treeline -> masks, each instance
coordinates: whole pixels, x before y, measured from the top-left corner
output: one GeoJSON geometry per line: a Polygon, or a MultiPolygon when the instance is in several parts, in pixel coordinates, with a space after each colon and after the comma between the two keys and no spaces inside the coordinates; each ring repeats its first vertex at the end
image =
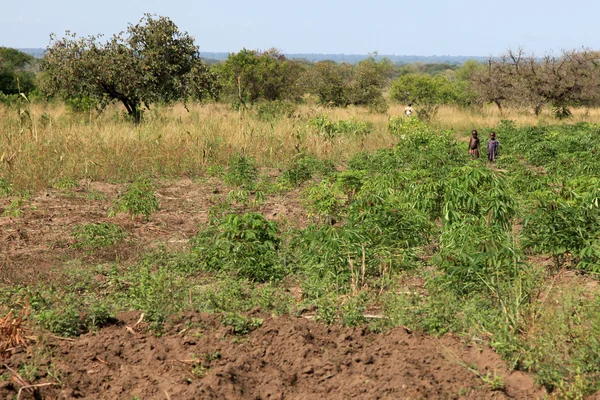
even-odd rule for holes
{"type": "Polygon", "coordinates": [[[538,115],[545,107],[551,107],[558,118],[570,117],[570,106],[600,106],[600,53],[587,50],[566,51],[559,55],[539,58],[521,51],[512,51],[484,62],[470,60],[461,65],[415,63],[407,65],[398,65],[375,54],[354,64],[329,61],[313,62],[288,58],[276,49],[263,51],[246,49],[228,55],[227,60],[209,65],[202,60],[193,38],[180,30],[169,18],[147,14],[136,24],[105,42],[94,36],[80,38],[70,33],[62,38],[53,37],[41,64],[41,72],[35,77],[34,58],[14,49],[0,48],[0,91],[5,95],[38,93],[46,97],[62,98],[75,108],[103,107],[112,101],[121,102],[130,116],[139,121],[144,110],[153,104],[193,100],[213,100],[233,103],[237,107],[249,107],[256,103],[277,101],[294,103],[309,101],[332,107],[365,106],[374,112],[386,112],[389,102],[412,103],[421,118],[432,118],[440,105],[451,104],[467,107],[479,107],[488,103],[496,104],[501,111],[504,106],[529,108],[538,115]]]}

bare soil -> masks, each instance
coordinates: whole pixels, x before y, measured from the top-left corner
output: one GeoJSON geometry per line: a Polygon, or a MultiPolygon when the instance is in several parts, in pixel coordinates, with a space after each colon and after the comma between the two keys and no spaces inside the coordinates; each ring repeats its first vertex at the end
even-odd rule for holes
{"type": "MultiPolygon", "coordinates": [[[[542,397],[544,392],[537,387],[531,377],[523,373],[509,371],[498,355],[488,348],[469,346],[451,335],[440,339],[409,332],[401,327],[379,335],[360,328],[330,327],[302,318],[274,318],[258,314],[265,319],[263,326],[244,336],[235,336],[228,328],[221,325],[218,316],[205,314],[187,314],[163,336],[158,338],[145,331],[143,324],[135,325],[139,317],[138,313],[125,313],[111,326],[71,341],[48,339],[48,345],[54,355],[41,364],[52,363],[60,373],[61,386],[48,386],[37,389],[43,398],[126,399],[349,399],[453,399],[457,398],[474,399],[533,399],[542,397]],[[493,391],[487,379],[501,375],[504,387],[493,391]]],[[[0,399],[11,399],[20,387],[8,382],[0,385],[0,399]]],[[[16,367],[32,356],[22,352],[12,356],[6,365],[16,367]]],[[[48,375],[39,382],[57,382],[48,375]]]]}
{"type": "MultiPolygon", "coordinates": [[[[124,214],[109,218],[108,211],[120,193],[126,189],[126,185],[116,185],[98,182],[81,182],[80,187],[67,191],[49,189],[32,197],[24,203],[22,217],[0,216],[0,284],[26,284],[42,280],[61,279],[61,268],[78,259],[90,262],[107,262],[119,259],[121,263],[132,260],[157,248],[158,244],[172,248],[185,247],[190,238],[196,234],[202,225],[207,224],[209,208],[225,201],[230,190],[217,180],[208,180],[198,183],[188,178],[171,181],[163,181],[156,190],[161,209],[152,215],[149,221],[124,214]],[[89,252],[71,248],[75,241],[72,235],[74,227],[81,224],[107,222],[119,225],[131,236],[122,244],[108,251],[89,252]]],[[[296,192],[271,196],[257,209],[266,217],[291,226],[299,227],[306,224],[306,213],[296,192]]],[[[10,199],[0,199],[0,214],[10,204],[10,199]]]]}

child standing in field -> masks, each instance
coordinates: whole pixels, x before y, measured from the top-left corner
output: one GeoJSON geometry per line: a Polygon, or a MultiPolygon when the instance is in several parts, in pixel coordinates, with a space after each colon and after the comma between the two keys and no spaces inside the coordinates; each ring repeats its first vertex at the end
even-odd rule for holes
{"type": "Polygon", "coordinates": [[[469,145],[469,153],[471,154],[472,158],[478,159],[480,156],[480,141],[478,137],[478,132],[475,130],[473,130],[469,145]]]}
{"type": "Polygon", "coordinates": [[[487,150],[488,158],[490,162],[494,162],[498,155],[498,149],[499,143],[497,139],[496,141],[496,134],[493,132],[490,133],[490,138],[487,144],[487,150]]]}
{"type": "Polygon", "coordinates": [[[407,107],[406,106],[404,112],[406,116],[410,117],[413,113],[414,111],[412,107],[412,103],[409,103],[407,107]]]}

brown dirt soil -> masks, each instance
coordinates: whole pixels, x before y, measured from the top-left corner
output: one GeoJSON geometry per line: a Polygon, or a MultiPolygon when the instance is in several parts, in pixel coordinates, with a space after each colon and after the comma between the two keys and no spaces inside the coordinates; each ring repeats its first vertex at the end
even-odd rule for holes
{"type": "MultiPolygon", "coordinates": [[[[84,181],[78,187],[71,190],[61,190],[49,189],[26,200],[21,217],[1,216],[4,209],[8,207],[11,199],[0,199],[0,284],[26,284],[43,280],[60,280],[62,268],[75,260],[81,259],[89,263],[111,262],[117,259],[123,264],[150,251],[159,244],[173,248],[186,246],[189,240],[207,220],[210,207],[225,201],[230,190],[217,180],[208,179],[202,182],[195,182],[190,179],[179,179],[171,181],[160,181],[157,186],[156,193],[160,203],[160,210],[152,215],[150,221],[123,214],[108,218],[108,211],[119,194],[125,190],[126,186],[84,181]],[[100,250],[92,253],[70,247],[75,241],[72,235],[74,227],[81,224],[107,222],[119,225],[129,233],[129,239],[109,250],[100,250]]],[[[284,196],[278,195],[267,197],[265,203],[258,208],[266,217],[291,226],[299,227],[306,222],[306,212],[302,206],[297,192],[291,192],[284,196]]],[[[234,206],[234,210],[244,210],[243,206],[234,206]]]]}
{"type": "MultiPolygon", "coordinates": [[[[187,314],[162,337],[158,338],[144,331],[143,324],[134,327],[139,315],[133,312],[120,315],[117,323],[94,334],[87,334],[74,341],[52,340],[47,346],[52,349],[53,356],[40,363],[46,365],[51,361],[60,376],[61,386],[39,388],[42,398],[129,399],[349,399],[453,399],[457,398],[476,399],[533,399],[542,397],[545,393],[535,386],[533,379],[524,373],[508,371],[498,355],[489,349],[467,346],[455,337],[447,336],[441,339],[410,333],[401,328],[382,334],[373,334],[362,328],[328,327],[303,318],[272,318],[266,315],[263,326],[245,336],[236,336],[220,324],[218,315],[187,314]],[[502,375],[505,389],[493,391],[481,377],[502,375]]],[[[5,364],[16,370],[23,363],[31,362],[32,355],[14,354],[5,364]]],[[[16,395],[19,385],[8,383],[0,384],[0,399],[9,399],[16,395]]],[[[47,376],[35,383],[57,381],[47,376]]],[[[0,367],[0,374],[7,371],[0,367]]]]}

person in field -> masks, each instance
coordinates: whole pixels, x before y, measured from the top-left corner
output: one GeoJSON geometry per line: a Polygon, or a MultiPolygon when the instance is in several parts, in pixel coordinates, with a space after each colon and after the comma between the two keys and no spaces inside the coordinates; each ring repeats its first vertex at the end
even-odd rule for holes
{"type": "Polygon", "coordinates": [[[405,115],[409,117],[413,114],[414,111],[412,107],[412,103],[410,103],[406,106],[404,110],[405,115]]]}
{"type": "Polygon", "coordinates": [[[490,132],[490,139],[488,140],[487,147],[488,160],[491,162],[495,161],[498,155],[498,151],[499,143],[494,132],[490,132]]]}
{"type": "Polygon", "coordinates": [[[469,145],[469,153],[471,154],[472,158],[478,159],[480,156],[480,141],[478,137],[478,133],[477,130],[473,130],[469,145]]]}

